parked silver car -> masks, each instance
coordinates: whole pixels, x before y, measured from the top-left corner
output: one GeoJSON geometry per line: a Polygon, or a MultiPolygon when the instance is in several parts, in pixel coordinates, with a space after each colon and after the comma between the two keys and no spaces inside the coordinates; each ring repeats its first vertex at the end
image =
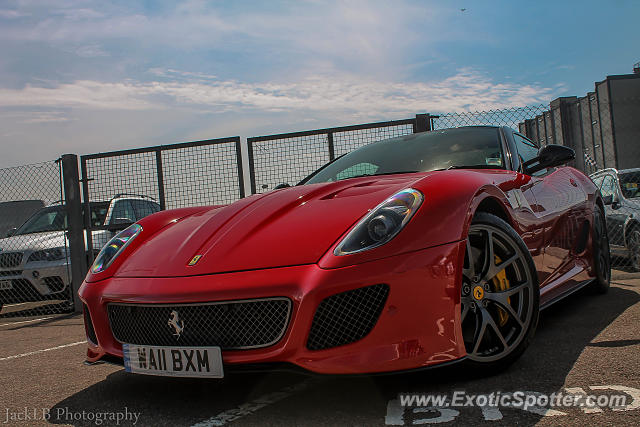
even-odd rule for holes
{"type": "MultiPolygon", "coordinates": [[[[69,244],[67,234],[67,212],[63,204],[54,204],[41,209],[34,214],[20,227],[11,231],[9,236],[0,240],[0,309],[3,304],[52,299],[69,299],[71,270],[70,269],[69,244]]],[[[148,198],[141,196],[118,195],[109,201],[101,202],[91,202],[90,207],[91,222],[93,228],[131,223],[160,210],[159,204],[148,198]]],[[[102,229],[92,232],[92,244],[94,252],[98,252],[114,235],[113,231],[102,229]]]]}
{"type": "Polygon", "coordinates": [[[618,170],[609,168],[601,170],[590,175],[595,184],[599,187],[605,204],[606,219],[612,255],[629,258],[631,266],[635,271],[640,271],[640,168],[618,170]]]}

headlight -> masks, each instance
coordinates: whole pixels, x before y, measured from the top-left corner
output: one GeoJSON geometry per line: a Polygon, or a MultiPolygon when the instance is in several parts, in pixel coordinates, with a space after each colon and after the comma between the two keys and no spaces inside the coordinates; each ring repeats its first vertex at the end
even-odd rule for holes
{"type": "Polygon", "coordinates": [[[98,273],[106,270],[128,244],[142,231],[142,227],[137,224],[133,224],[113,237],[102,249],[96,258],[91,269],[92,273],[98,273]]]}
{"type": "Polygon", "coordinates": [[[388,242],[399,233],[411,218],[423,202],[424,196],[417,190],[409,188],[396,193],[375,208],[356,225],[335,249],[334,254],[338,256],[360,252],[378,247],[388,242]]]}
{"type": "Polygon", "coordinates": [[[26,262],[50,261],[54,261],[61,260],[67,257],[67,249],[64,247],[58,247],[54,248],[36,251],[31,254],[26,262]]]}

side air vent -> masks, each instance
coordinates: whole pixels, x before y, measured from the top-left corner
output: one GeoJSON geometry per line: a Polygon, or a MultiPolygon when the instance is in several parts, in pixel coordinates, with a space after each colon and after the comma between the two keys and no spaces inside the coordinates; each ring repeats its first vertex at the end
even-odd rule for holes
{"type": "Polygon", "coordinates": [[[365,337],[374,327],[384,307],[389,291],[389,286],[385,284],[377,284],[333,295],[323,300],[319,305],[314,316],[307,343],[307,348],[311,350],[322,350],[355,342],[365,337]]]}

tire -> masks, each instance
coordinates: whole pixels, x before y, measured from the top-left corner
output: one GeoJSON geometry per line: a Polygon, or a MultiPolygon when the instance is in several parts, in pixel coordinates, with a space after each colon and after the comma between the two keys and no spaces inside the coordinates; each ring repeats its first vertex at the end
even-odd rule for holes
{"type": "Polygon", "coordinates": [[[592,232],[592,245],[594,272],[595,277],[593,282],[589,286],[592,291],[601,294],[608,292],[610,286],[611,272],[611,266],[609,240],[604,213],[600,207],[596,206],[594,210],[592,232]]]}
{"type": "Polygon", "coordinates": [[[467,354],[467,365],[479,372],[494,372],[504,369],[519,358],[532,341],[538,323],[539,307],[539,282],[536,269],[528,249],[522,239],[508,223],[492,214],[477,212],[473,219],[468,233],[461,291],[461,328],[467,354]]]}
{"type": "Polygon", "coordinates": [[[629,232],[629,236],[628,240],[627,245],[629,252],[629,256],[632,269],[637,272],[640,271],[640,229],[637,225],[633,225],[629,232]]]}

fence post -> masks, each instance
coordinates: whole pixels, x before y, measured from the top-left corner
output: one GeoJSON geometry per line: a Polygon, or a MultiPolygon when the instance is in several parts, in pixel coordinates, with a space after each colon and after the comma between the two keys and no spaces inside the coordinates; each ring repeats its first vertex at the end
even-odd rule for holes
{"type": "Polygon", "coordinates": [[[155,151],[156,159],[156,166],[157,178],[158,192],[160,208],[162,210],[166,210],[166,205],[165,192],[163,171],[162,158],[162,153],[160,148],[155,151]]]}
{"type": "Polygon", "coordinates": [[[87,267],[83,226],[82,207],[80,195],[80,185],[77,156],[72,154],[66,154],[62,156],[63,179],[63,183],[66,207],[69,227],[68,231],[70,252],[72,297],[74,302],[74,312],[82,312],[82,304],[77,295],[80,286],[87,272],[87,267]]]}
{"type": "Polygon", "coordinates": [[[254,163],[253,142],[254,144],[253,138],[247,138],[247,151],[249,167],[250,182],[250,186],[251,194],[256,194],[256,185],[255,170],[254,163]]]}
{"type": "Polygon", "coordinates": [[[413,127],[413,132],[415,133],[428,131],[432,130],[431,127],[431,117],[429,113],[425,114],[416,114],[415,121],[413,127]]]}
{"type": "Polygon", "coordinates": [[[243,162],[240,137],[236,137],[238,138],[235,144],[237,164],[238,181],[239,189],[239,194],[240,198],[244,198],[245,196],[244,174],[243,167],[243,162]]]}
{"type": "Polygon", "coordinates": [[[329,154],[329,160],[332,161],[335,159],[335,154],[334,137],[333,132],[328,132],[327,135],[328,146],[329,154]]]}

